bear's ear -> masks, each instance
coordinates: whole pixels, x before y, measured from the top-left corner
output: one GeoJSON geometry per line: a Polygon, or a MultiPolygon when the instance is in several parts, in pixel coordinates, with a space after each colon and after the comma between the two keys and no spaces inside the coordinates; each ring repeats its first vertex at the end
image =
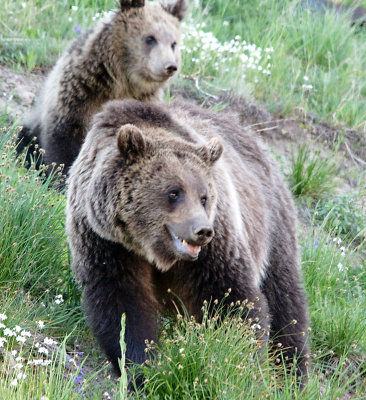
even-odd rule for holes
{"type": "Polygon", "coordinates": [[[144,7],[145,3],[145,1],[143,0],[120,0],[120,7],[122,12],[129,9],[133,8],[137,8],[144,7]]]}
{"type": "Polygon", "coordinates": [[[180,21],[184,18],[185,15],[188,8],[188,0],[177,0],[173,2],[166,4],[162,4],[162,6],[167,12],[171,14],[175,17],[180,21]]]}
{"type": "Polygon", "coordinates": [[[223,146],[219,138],[215,137],[213,138],[212,138],[208,144],[203,146],[198,149],[198,152],[201,157],[204,161],[210,165],[212,165],[221,157],[223,150],[223,146]]]}
{"type": "Polygon", "coordinates": [[[117,134],[117,140],[118,148],[120,152],[125,159],[128,164],[130,164],[137,160],[141,157],[144,156],[147,149],[147,143],[141,130],[135,126],[131,124],[127,124],[122,126],[119,130],[117,134]]]}

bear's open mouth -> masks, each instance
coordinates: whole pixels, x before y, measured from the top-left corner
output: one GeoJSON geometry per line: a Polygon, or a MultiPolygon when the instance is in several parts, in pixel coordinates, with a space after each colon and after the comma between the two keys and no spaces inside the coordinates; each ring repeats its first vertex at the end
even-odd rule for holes
{"type": "Polygon", "coordinates": [[[179,253],[181,253],[184,255],[188,255],[190,258],[195,259],[198,257],[199,253],[201,250],[201,246],[197,246],[189,244],[186,240],[182,239],[181,239],[177,236],[169,229],[169,231],[173,239],[173,242],[175,246],[179,253]]]}

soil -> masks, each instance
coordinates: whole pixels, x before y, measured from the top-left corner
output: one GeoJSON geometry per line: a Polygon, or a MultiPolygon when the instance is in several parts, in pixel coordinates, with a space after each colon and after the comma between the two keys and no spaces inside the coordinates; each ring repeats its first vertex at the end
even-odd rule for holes
{"type": "MultiPolygon", "coordinates": [[[[284,117],[272,115],[262,106],[248,99],[236,96],[233,92],[226,91],[222,94],[214,95],[201,91],[198,85],[196,90],[188,85],[185,89],[175,88],[171,91],[173,95],[179,95],[204,106],[214,106],[219,105],[227,110],[234,111],[238,113],[244,126],[249,126],[260,134],[270,147],[274,148],[276,153],[288,159],[294,144],[298,146],[305,142],[310,143],[316,143],[318,148],[321,143],[325,152],[341,140],[340,150],[345,154],[345,167],[354,165],[362,169],[366,169],[366,132],[356,131],[352,129],[333,127],[318,121],[310,115],[304,115],[299,112],[293,115],[284,117]]],[[[34,104],[36,97],[45,78],[45,74],[38,72],[32,72],[28,73],[15,71],[0,65],[0,115],[5,112],[20,125],[24,116],[34,104]]]]}

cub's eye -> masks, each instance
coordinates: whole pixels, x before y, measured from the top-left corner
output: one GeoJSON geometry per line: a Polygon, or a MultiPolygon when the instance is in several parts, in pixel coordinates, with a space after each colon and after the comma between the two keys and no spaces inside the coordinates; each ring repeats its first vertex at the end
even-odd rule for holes
{"type": "Polygon", "coordinates": [[[145,40],[146,44],[150,46],[151,46],[157,43],[157,41],[155,37],[156,36],[150,35],[146,37],[145,40]]]}
{"type": "Polygon", "coordinates": [[[201,203],[204,207],[206,205],[207,201],[207,196],[202,196],[201,199],[201,203]]]}
{"type": "Polygon", "coordinates": [[[176,47],[177,43],[177,42],[174,41],[171,45],[172,50],[174,51],[176,47]]]}
{"type": "Polygon", "coordinates": [[[180,195],[179,190],[173,190],[169,192],[168,197],[170,202],[174,202],[177,201],[180,195]]]}

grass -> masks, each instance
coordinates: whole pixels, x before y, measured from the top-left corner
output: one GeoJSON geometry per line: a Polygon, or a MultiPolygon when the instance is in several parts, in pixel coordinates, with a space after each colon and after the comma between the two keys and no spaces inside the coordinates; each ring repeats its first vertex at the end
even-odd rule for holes
{"type": "MultiPolygon", "coordinates": [[[[293,152],[288,177],[294,193],[302,201],[306,201],[313,220],[299,229],[303,273],[309,300],[311,323],[313,369],[305,390],[299,394],[293,374],[283,375],[280,367],[274,365],[275,353],[267,352],[259,359],[252,329],[235,314],[216,323],[206,314],[202,325],[185,316],[165,321],[159,343],[147,343],[147,350],[152,356],[149,367],[136,367],[136,372],[144,375],[145,384],[132,398],[167,399],[297,399],[338,398],[364,399],[366,370],[366,274],[364,193],[362,172],[351,194],[340,190],[343,177],[339,171],[343,161],[341,152],[324,155],[322,143],[318,143],[316,151],[305,144],[293,152]]],[[[109,379],[109,368],[86,325],[80,305],[80,290],[73,280],[69,267],[69,257],[64,230],[65,197],[50,188],[50,182],[41,183],[38,172],[24,169],[15,158],[13,139],[17,132],[17,124],[5,113],[0,119],[0,227],[0,399],[30,399],[124,399],[126,382],[109,379]],[[46,336],[56,342],[46,348],[46,336]],[[32,360],[41,360],[37,367],[32,360]]],[[[245,94],[266,105],[272,111],[283,116],[299,109],[333,125],[365,129],[366,113],[366,31],[351,27],[347,16],[309,14],[296,6],[296,1],[254,0],[250,2],[215,0],[191,1],[191,13],[185,21],[182,76],[175,84],[183,88],[192,78],[202,97],[221,94],[223,89],[235,88],[235,94],[245,94]]],[[[0,12],[0,63],[16,69],[48,69],[70,41],[92,24],[97,15],[116,6],[114,0],[46,1],[31,0],[27,2],[4,0],[0,12]]]]}
{"type": "Polygon", "coordinates": [[[314,199],[318,199],[332,192],[336,186],[336,182],[335,178],[337,170],[335,161],[327,159],[322,157],[319,150],[312,152],[310,148],[306,145],[301,145],[296,154],[294,149],[292,149],[291,168],[288,176],[293,194],[298,197],[302,196],[303,197],[307,196],[314,199]]]}
{"type": "Polygon", "coordinates": [[[280,356],[273,351],[265,352],[260,358],[253,330],[240,317],[238,306],[234,304],[230,317],[220,318],[216,315],[210,318],[205,307],[203,323],[199,324],[192,319],[178,315],[178,322],[163,331],[160,344],[151,343],[147,344],[147,351],[160,354],[159,359],[154,358],[148,366],[138,368],[138,372],[143,373],[146,379],[143,389],[137,392],[137,398],[182,400],[187,399],[263,399],[267,398],[280,399],[291,399],[295,398],[308,399],[316,398],[324,390],[324,398],[336,398],[343,395],[353,389],[355,398],[361,399],[365,388],[360,374],[351,369],[349,360],[353,353],[346,348],[339,358],[334,358],[334,351],[321,350],[312,356],[313,367],[308,383],[303,391],[298,390],[293,370],[287,375],[283,374],[282,366],[275,366],[275,360],[280,356]],[[334,360],[332,365],[330,360],[334,360]]]}
{"type": "MultiPolygon", "coordinates": [[[[353,126],[357,129],[364,129],[366,117],[365,54],[365,32],[352,28],[346,16],[336,16],[332,13],[323,14],[306,12],[293,1],[257,0],[245,3],[245,9],[239,0],[228,3],[222,0],[200,1],[202,14],[195,12],[194,23],[201,23],[204,17],[205,32],[211,32],[222,44],[238,35],[248,43],[262,49],[262,62],[270,64],[270,75],[264,74],[262,69],[247,67],[248,62],[239,62],[237,58],[224,60],[218,72],[208,67],[217,61],[209,57],[202,59],[197,63],[193,61],[198,58],[195,52],[185,55],[183,71],[187,74],[194,73],[200,68],[201,78],[213,82],[220,87],[234,87],[246,95],[251,95],[256,99],[265,103],[272,111],[288,114],[299,108],[333,124],[353,126]],[[271,58],[267,59],[264,49],[272,49],[271,58]],[[209,73],[204,74],[207,68],[209,73]]],[[[196,41],[198,47],[201,38],[198,34],[196,41]]]]}

